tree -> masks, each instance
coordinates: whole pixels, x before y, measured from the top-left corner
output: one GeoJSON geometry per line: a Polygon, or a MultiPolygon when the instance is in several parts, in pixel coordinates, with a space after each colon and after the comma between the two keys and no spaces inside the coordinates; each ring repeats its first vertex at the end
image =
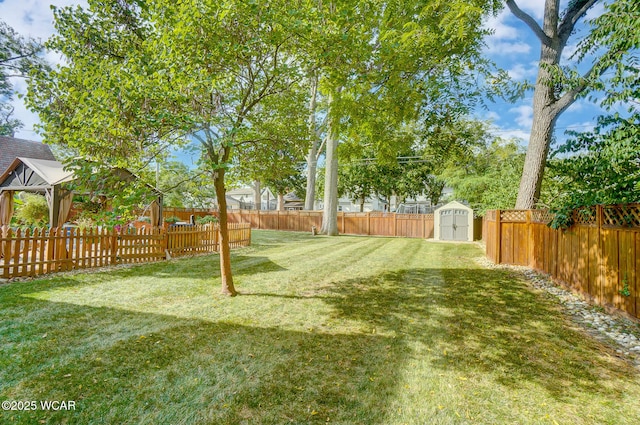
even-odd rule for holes
{"type": "Polygon", "coordinates": [[[12,117],[14,109],[9,103],[13,98],[13,86],[10,80],[13,77],[26,77],[32,68],[41,68],[46,66],[44,61],[39,55],[43,50],[43,46],[36,40],[29,38],[25,38],[16,33],[11,27],[4,22],[0,21],[0,135],[6,135],[13,136],[16,130],[22,128],[23,124],[18,120],[12,117]]]}
{"type": "MultiPolygon", "coordinates": [[[[320,75],[320,88],[324,87],[328,105],[328,119],[327,124],[324,210],[322,231],[328,234],[337,234],[337,185],[338,164],[336,152],[338,144],[345,136],[355,133],[349,129],[360,128],[372,118],[375,125],[368,126],[372,130],[384,122],[388,126],[398,126],[425,114],[437,104],[453,105],[453,109],[468,102],[465,96],[446,96],[457,89],[463,75],[469,75],[477,64],[481,63],[480,44],[486,30],[481,27],[482,17],[494,10],[498,3],[490,0],[464,1],[431,1],[407,1],[374,3],[374,8],[367,2],[359,2],[355,7],[352,1],[344,11],[338,5],[335,22],[335,34],[348,41],[347,45],[339,44],[340,61],[331,64],[331,69],[324,68],[320,75]],[[366,113],[371,109],[384,112],[384,121],[379,114],[366,113]]],[[[379,133],[379,151],[395,149],[385,149],[385,133],[379,133]]]]}
{"type": "Polygon", "coordinates": [[[597,27],[600,35],[587,36],[582,52],[578,57],[580,61],[588,56],[594,61],[589,69],[581,75],[574,69],[564,69],[560,67],[561,56],[577,25],[598,0],[576,0],[570,1],[564,11],[560,14],[560,0],[546,0],[542,27],[529,15],[521,10],[514,0],[506,0],[507,5],[513,14],[528,26],[541,43],[539,66],[533,97],[533,121],[530,138],[515,206],[520,209],[533,208],[538,200],[547,158],[556,120],[579,96],[584,95],[593,89],[601,89],[618,83],[619,72],[612,78],[605,81],[601,78],[609,68],[615,67],[620,71],[624,68],[619,66],[633,49],[637,49],[638,43],[637,29],[638,3],[633,0],[616,0],[607,5],[604,21],[613,21],[617,23],[603,29],[601,17],[591,23],[597,27]],[[607,33],[612,36],[608,39],[611,43],[606,42],[607,33]]]}
{"type": "Polygon", "coordinates": [[[304,194],[304,186],[300,185],[305,154],[304,150],[307,146],[307,128],[304,115],[302,112],[306,99],[303,86],[294,83],[289,89],[286,98],[277,97],[265,100],[259,107],[267,113],[257,114],[246,134],[247,140],[255,140],[268,141],[272,149],[266,149],[259,143],[243,143],[237,147],[233,166],[230,170],[232,179],[244,184],[265,185],[272,189],[273,193],[284,196],[288,191],[295,191],[300,195],[304,194]]]}
{"type": "Polygon", "coordinates": [[[516,141],[505,141],[496,139],[474,149],[472,153],[466,157],[466,161],[458,161],[454,164],[447,167],[440,176],[454,191],[455,198],[465,200],[478,214],[483,215],[486,210],[511,208],[515,200],[525,154],[516,141]]]}
{"type": "Polygon", "coordinates": [[[556,183],[561,189],[550,207],[555,216],[553,227],[569,227],[572,223],[572,211],[578,208],[596,205],[640,202],[640,114],[636,113],[631,118],[623,118],[619,116],[607,116],[599,118],[597,127],[592,132],[573,133],[571,138],[554,152],[550,164],[550,170],[556,183]]]}
{"type": "Polygon", "coordinates": [[[191,136],[201,145],[202,161],[214,184],[220,216],[220,263],[223,294],[237,295],[232,280],[227,222],[225,176],[237,148],[244,144],[253,144],[268,150],[278,149],[270,138],[256,137],[255,125],[269,120],[286,122],[288,117],[278,116],[262,106],[266,102],[286,103],[290,87],[302,79],[302,72],[294,59],[299,35],[309,32],[304,10],[291,10],[289,2],[273,1],[267,4],[234,0],[175,1],[163,0],[90,0],[88,10],[79,7],[55,9],[55,24],[59,34],[48,42],[49,47],[64,54],[68,63],[48,75],[40,73],[30,92],[30,105],[40,113],[43,129],[49,141],[76,148],[82,155],[114,163],[143,165],[177,141],[191,136]]]}
{"type": "Polygon", "coordinates": [[[174,160],[158,162],[157,167],[151,166],[145,170],[144,176],[147,183],[157,188],[163,195],[163,205],[167,206],[185,208],[209,208],[213,206],[213,201],[215,198],[215,192],[211,180],[208,176],[207,171],[199,168],[191,169],[182,162],[174,160]]]}
{"type": "Polygon", "coordinates": [[[637,105],[640,94],[640,70],[636,55],[640,45],[640,27],[636,24],[640,13],[640,4],[631,0],[618,0],[606,6],[605,13],[591,21],[593,29],[578,47],[578,56],[583,58],[591,54],[603,52],[599,60],[601,69],[608,69],[610,84],[601,87],[606,90],[601,104],[609,109],[622,105],[628,106],[626,113],[617,111],[609,115],[599,117],[594,130],[581,133],[570,132],[571,138],[555,151],[550,162],[551,186],[556,192],[550,209],[555,212],[554,227],[565,227],[571,225],[573,209],[598,204],[640,202],[640,173],[638,168],[640,147],[638,140],[640,121],[637,105]]]}

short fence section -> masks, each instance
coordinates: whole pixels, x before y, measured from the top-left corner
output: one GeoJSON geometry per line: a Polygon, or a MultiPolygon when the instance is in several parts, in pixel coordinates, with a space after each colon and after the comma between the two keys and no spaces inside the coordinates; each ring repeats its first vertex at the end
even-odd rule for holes
{"type": "MultiPolygon", "coordinates": [[[[153,262],[172,257],[219,251],[219,230],[217,225],[190,225],[188,226],[170,226],[167,230],[154,228],[128,229],[120,231],[101,229],[80,230],[75,228],[68,228],[13,230],[7,227],[0,229],[0,277],[6,279],[17,277],[34,276],[53,272],[100,267],[109,265],[153,262]]],[[[249,223],[237,223],[228,225],[231,249],[250,245],[251,229],[249,223]]]]}
{"type": "MultiPolygon", "coordinates": [[[[433,214],[403,214],[376,212],[337,212],[338,232],[342,234],[421,238],[433,238],[434,221],[433,214]]],[[[310,232],[314,226],[319,231],[322,224],[322,211],[275,211],[239,210],[227,212],[229,222],[243,222],[250,223],[253,229],[299,231],[310,232]]]]}
{"type": "Polygon", "coordinates": [[[640,319],[640,229],[640,204],[598,206],[578,210],[573,212],[573,226],[566,230],[555,230],[546,225],[554,218],[545,210],[504,210],[488,211],[483,224],[487,257],[495,263],[503,264],[524,265],[548,274],[601,305],[618,309],[640,319]]]}

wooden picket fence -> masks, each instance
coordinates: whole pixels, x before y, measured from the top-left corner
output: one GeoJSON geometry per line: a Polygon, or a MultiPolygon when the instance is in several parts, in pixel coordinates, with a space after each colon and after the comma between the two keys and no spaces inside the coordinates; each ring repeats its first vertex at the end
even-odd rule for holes
{"type": "Polygon", "coordinates": [[[527,266],[550,275],[574,291],[582,293],[593,302],[605,307],[622,311],[640,319],[640,204],[598,206],[573,211],[574,226],[566,230],[555,230],[548,226],[553,217],[545,210],[502,210],[488,211],[483,222],[487,257],[495,263],[527,266]]]}
{"type": "MultiPolygon", "coordinates": [[[[7,279],[16,277],[33,276],[55,272],[100,267],[110,265],[140,263],[158,261],[173,257],[219,251],[219,230],[217,225],[173,226],[166,229],[149,228],[117,230],[95,229],[80,230],[73,228],[68,228],[13,230],[7,227],[0,228],[0,278],[7,279]]],[[[248,223],[229,224],[230,246],[234,248],[250,245],[251,229],[248,223]]]]}
{"type": "MultiPolygon", "coordinates": [[[[434,220],[433,214],[402,214],[378,212],[338,212],[338,230],[340,234],[383,236],[417,238],[433,238],[434,220]]],[[[279,211],[239,210],[227,212],[229,222],[243,222],[250,223],[251,227],[255,229],[280,230],[310,232],[314,226],[319,231],[322,223],[322,211],[279,211]]]]}

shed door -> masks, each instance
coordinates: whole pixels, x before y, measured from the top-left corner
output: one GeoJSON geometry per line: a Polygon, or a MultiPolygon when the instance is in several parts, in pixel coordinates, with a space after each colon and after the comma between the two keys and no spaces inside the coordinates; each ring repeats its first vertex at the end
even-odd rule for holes
{"type": "Polygon", "coordinates": [[[448,209],[440,212],[440,236],[441,240],[465,241],[468,240],[468,233],[469,229],[468,222],[468,211],[461,209],[448,209]]]}

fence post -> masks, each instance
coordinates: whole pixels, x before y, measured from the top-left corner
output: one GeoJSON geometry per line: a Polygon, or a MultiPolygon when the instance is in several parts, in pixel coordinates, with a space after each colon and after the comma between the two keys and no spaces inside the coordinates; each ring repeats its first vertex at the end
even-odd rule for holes
{"type": "Polygon", "coordinates": [[[110,237],[111,241],[110,246],[111,251],[110,262],[111,265],[117,264],[118,259],[117,256],[119,249],[119,241],[116,229],[109,230],[103,229],[104,235],[107,236],[111,233],[110,237]]]}
{"type": "Polygon", "coordinates": [[[496,228],[495,235],[496,239],[495,244],[496,244],[495,255],[495,263],[500,265],[501,261],[501,210],[496,210],[496,228]]]}
{"type": "Polygon", "coordinates": [[[597,236],[597,259],[598,275],[596,284],[598,288],[597,291],[597,297],[599,304],[603,305],[605,299],[604,292],[604,288],[606,280],[606,269],[604,259],[604,253],[602,236],[603,218],[603,210],[602,205],[596,205],[596,223],[598,235],[597,236]]]}
{"type": "Polygon", "coordinates": [[[531,222],[532,210],[530,209],[526,211],[527,240],[528,238],[527,247],[527,263],[529,268],[534,268],[534,249],[533,226],[531,222]]]}
{"type": "Polygon", "coordinates": [[[394,237],[397,236],[397,213],[393,213],[393,235],[394,237]]]}

